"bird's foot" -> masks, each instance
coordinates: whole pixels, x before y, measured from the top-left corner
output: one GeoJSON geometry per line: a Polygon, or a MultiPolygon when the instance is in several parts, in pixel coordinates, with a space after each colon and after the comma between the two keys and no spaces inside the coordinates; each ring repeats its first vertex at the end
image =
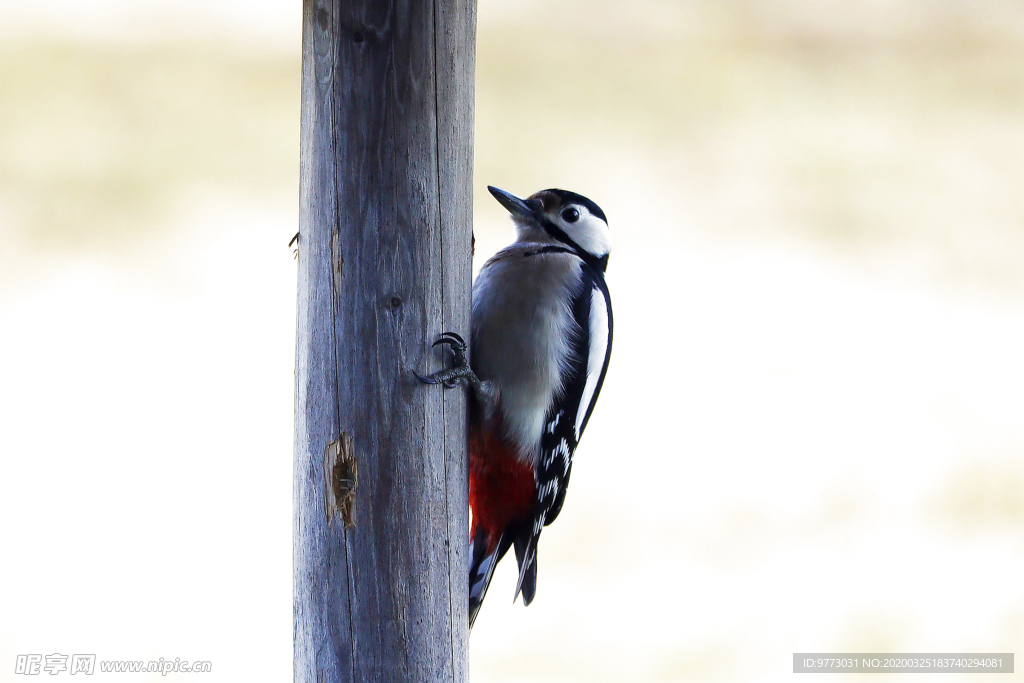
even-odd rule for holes
{"type": "Polygon", "coordinates": [[[467,353],[467,345],[461,336],[452,332],[444,332],[438,340],[433,343],[432,347],[444,344],[449,346],[455,358],[455,366],[449,369],[438,372],[428,376],[423,376],[414,371],[415,376],[422,382],[428,384],[443,384],[447,387],[452,388],[458,386],[463,379],[467,380],[471,386],[478,387],[481,383],[469,365],[467,353]]]}

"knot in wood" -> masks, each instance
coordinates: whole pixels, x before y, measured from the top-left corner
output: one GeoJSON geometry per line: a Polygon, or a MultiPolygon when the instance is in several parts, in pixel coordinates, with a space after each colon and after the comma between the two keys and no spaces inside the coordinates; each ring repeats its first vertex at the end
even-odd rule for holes
{"type": "Polygon", "coordinates": [[[326,31],[330,24],[330,16],[328,12],[321,8],[316,11],[316,20],[317,24],[321,30],[326,31]]]}
{"type": "Polygon", "coordinates": [[[340,439],[331,443],[326,447],[323,461],[325,506],[328,525],[335,516],[340,516],[346,528],[354,526],[354,506],[358,481],[358,472],[352,436],[346,432],[342,432],[340,439]]]}

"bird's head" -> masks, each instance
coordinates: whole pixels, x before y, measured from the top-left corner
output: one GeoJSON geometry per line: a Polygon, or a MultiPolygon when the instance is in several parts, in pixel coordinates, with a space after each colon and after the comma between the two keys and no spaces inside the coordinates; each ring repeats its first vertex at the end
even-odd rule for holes
{"type": "Polygon", "coordinates": [[[571,249],[586,261],[603,271],[606,265],[611,246],[611,236],[605,215],[599,206],[588,198],[573,192],[559,189],[542,190],[525,199],[489,185],[488,190],[510,213],[516,226],[520,241],[550,242],[561,244],[571,249]]]}

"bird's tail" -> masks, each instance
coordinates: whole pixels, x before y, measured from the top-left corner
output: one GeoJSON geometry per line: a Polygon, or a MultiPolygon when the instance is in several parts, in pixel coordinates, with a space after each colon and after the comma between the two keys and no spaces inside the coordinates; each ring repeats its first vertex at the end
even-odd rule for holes
{"type": "Polygon", "coordinates": [[[536,589],[537,563],[537,543],[539,535],[526,534],[516,536],[514,543],[516,557],[519,568],[519,577],[514,600],[521,592],[524,599],[524,605],[528,606],[534,598],[536,589]]]}
{"type": "Polygon", "coordinates": [[[469,623],[472,628],[483,601],[497,565],[511,545],[511,541],[507,540],[508,534],[504,533],[500,535],[496,543],[488,544],[488,534],[482,529],[476,528],[471,539],[470,552],[471,561],[469,575],[469,623]]]}

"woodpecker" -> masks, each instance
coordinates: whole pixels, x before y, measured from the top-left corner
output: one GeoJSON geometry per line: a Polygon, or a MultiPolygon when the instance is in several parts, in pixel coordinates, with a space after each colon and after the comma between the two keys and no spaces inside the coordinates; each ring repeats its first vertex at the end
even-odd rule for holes
{"type": "Polygon", "coordinates": [[[517,232],[517,241],[493,256],[478,273],[473,289],[469,363],[465,341],[455,333],[445,333],[434,343],[451,346],[457,366],[419,380],[453,387],[465,378],[470,387],[469,499],[472,513],[469,585],[469,621],[472,628],[498,563],[512,546],[520,569],[514,600],[522,593],[525,606],[532,602],[536,589],[538,541],[543,527],[553,522],[562,508],[571,471],[573,455],[590,418],[606,375],[612,347],[612,308],[605,275],[610,249],[610,233],[604,212],[593,201],[571,191],[546,189],[524,199],[489,185],[488,191],[509,211],[517,232]]]}

